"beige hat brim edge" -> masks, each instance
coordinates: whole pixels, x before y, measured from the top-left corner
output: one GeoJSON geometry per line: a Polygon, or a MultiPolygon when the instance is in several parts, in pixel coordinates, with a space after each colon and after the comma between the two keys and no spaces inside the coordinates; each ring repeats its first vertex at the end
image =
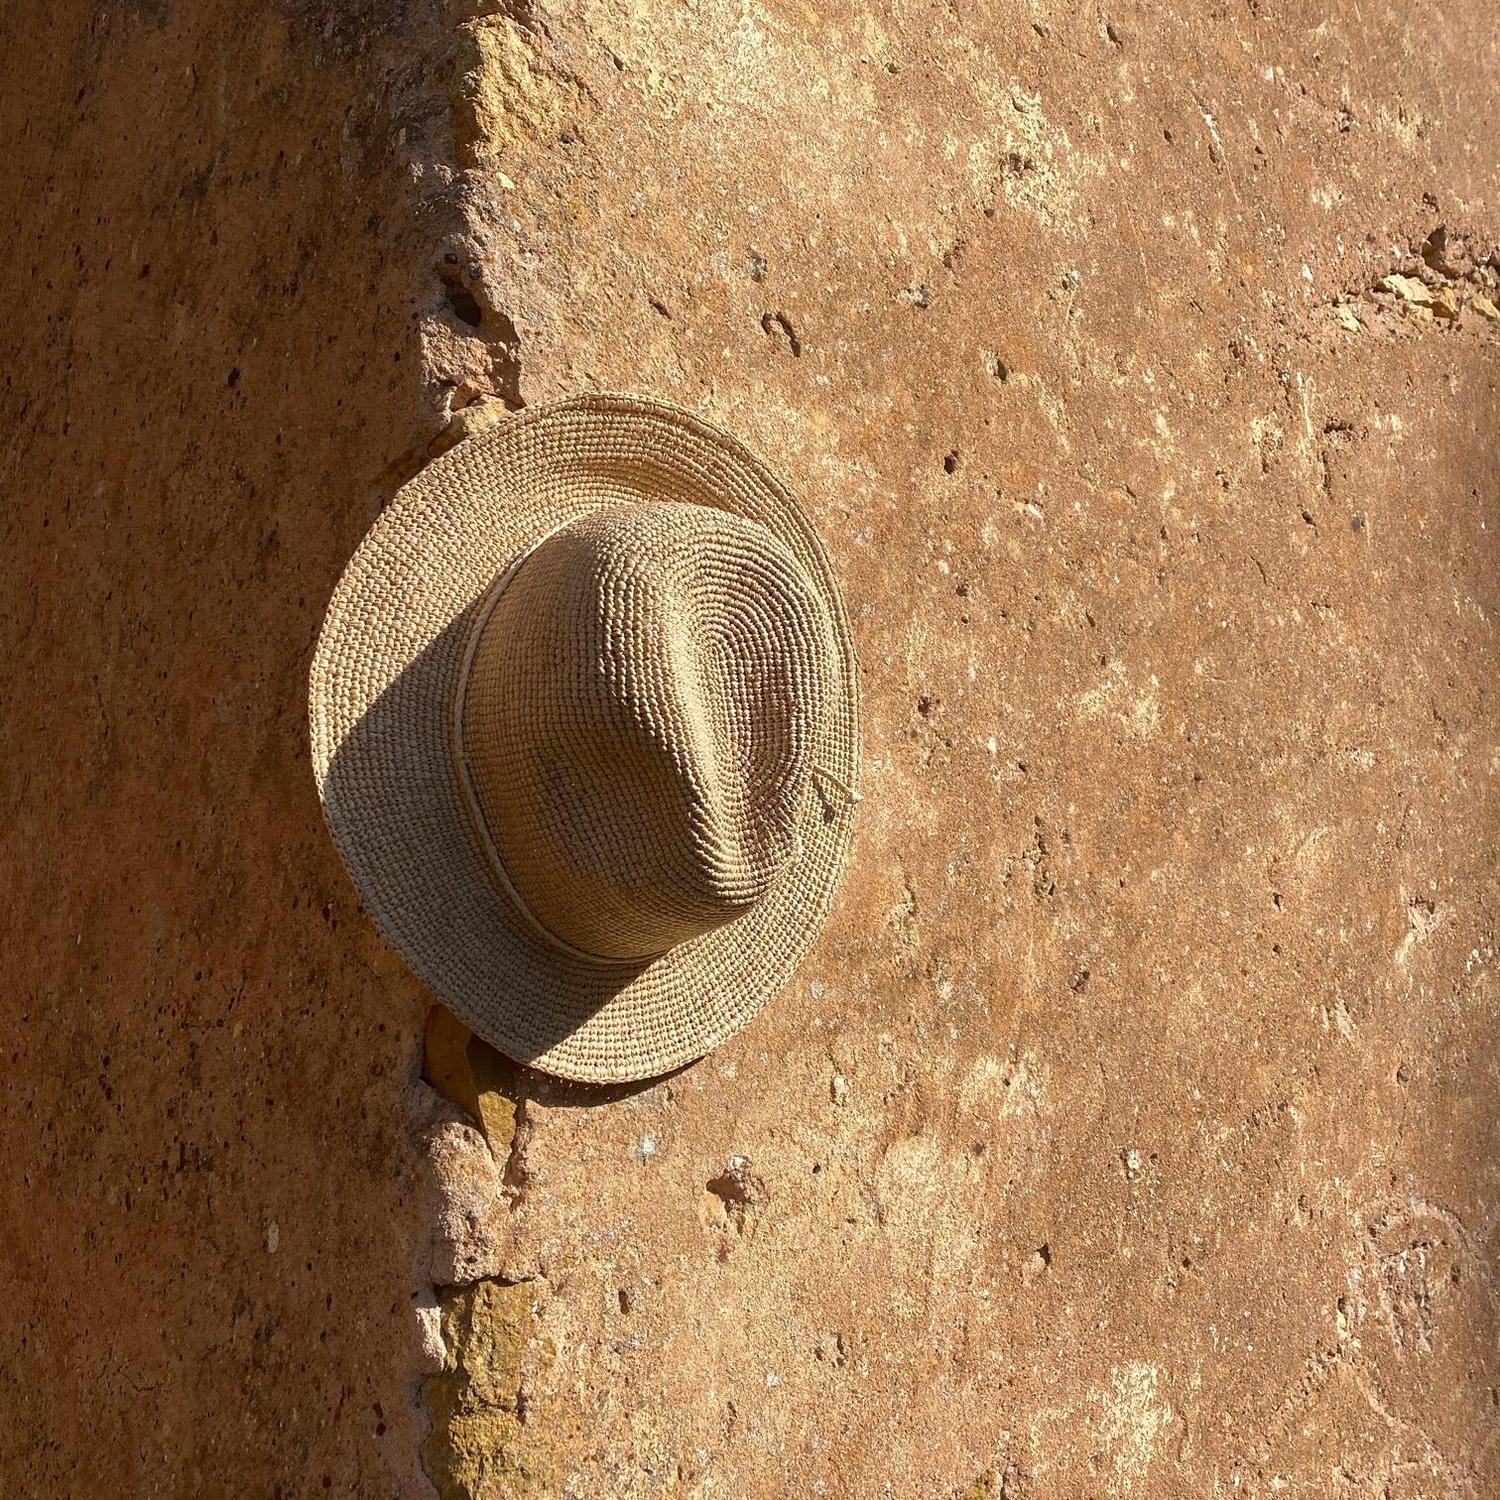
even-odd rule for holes
{"type": "Polygon", "coordinates": [[[797,857],[756,909],[632,972],[574,960],[537,937],[500,891],[470,823],[451,750],[451,706],[472,616],[494,579],[541,536],[598,505],[649,498],[717,505],[766,525],[794,557],[828,612],[833,690],[813,762],[851,790],[858,785],[859,744],[857,667],[847,616],[823,545],[795,498],[741,442],[695,414],[657,398],[600,392],[528,408],[439,456],[400,489],[362,541],[336,587],[314,652],[308,685],[312,760],[326,820],[349,873],[373,917],[419,977],[475,1031],[507,1055],[560,1077],[597,1084],[657,1077],[701,1056],[744,1026],[800,965],[828,913],[853,826],[849,810],[814,794],[807,799],[797,857]]]}

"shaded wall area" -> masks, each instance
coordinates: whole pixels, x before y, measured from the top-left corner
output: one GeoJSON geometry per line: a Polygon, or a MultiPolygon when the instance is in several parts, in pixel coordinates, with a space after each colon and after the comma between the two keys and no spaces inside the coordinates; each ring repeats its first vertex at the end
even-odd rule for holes
{"type": "Polygon", "coordinates": [[[441,288],[414,246],[412,145],[428,128],[420,7],[155,5],[12,10],[5,22],[0,117],[10,221],[1,232],[0,648],[7,665],[0,743],[3,1085],[0,1091],[0,1487],[12,1494],[406,1494],[415,1480],[412,1179],[403,1105],[421,1016],[412,989],[362,921],[321,825],[305,747],[305,671],[324,602],[389,476],[424,439],[417,313],[441,288]]]}

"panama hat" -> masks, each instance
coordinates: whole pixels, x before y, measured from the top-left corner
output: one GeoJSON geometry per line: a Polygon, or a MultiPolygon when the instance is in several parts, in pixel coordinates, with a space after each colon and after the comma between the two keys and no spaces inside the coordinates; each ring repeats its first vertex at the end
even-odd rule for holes
{"type": "Polygon", "coordinates": [[[478,1034],[508,1056],[566,1078],[602,1083],[654,1077],[695,1059],[740,1029],[795,971],[827,914],[850,837],[858,761],[856,668],[849,627],[825,550],[793,495],[740,442],[699,417],[658,399],[592,393],[528,409],[458,443],[401,488],[361,543],[334,591],[310,670],[311,752],[326,820],[362,900],[413,970],[478,1034]]]}

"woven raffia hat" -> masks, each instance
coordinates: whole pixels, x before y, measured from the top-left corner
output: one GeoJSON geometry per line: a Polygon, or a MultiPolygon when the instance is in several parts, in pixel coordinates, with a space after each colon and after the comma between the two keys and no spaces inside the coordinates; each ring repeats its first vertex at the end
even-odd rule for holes
{"type": "Polygon", "coordinates": [[[363,899],[408,962],[472,1029],[509,1056],[568,1078],[598,1082],[650,1078],[696,1058],[738,1030],[793,973],[827,913],[849,838],[858,760],[855,665],[847,622],[823,546],[791,494],[740,443],[699,418],[659,400],[590,394],[526,411],[458,444],[401,489],[355,553],[335,591],[315,654],[310,683],[311,752],[329,827],[363,899]]]}

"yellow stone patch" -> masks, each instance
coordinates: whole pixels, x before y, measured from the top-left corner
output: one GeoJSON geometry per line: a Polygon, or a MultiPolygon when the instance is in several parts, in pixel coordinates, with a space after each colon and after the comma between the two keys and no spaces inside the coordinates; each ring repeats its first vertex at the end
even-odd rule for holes
{"type": "Polygon", "coordinates": [[[563,1450],[521,1417],[520,1400],[524,1358],[534,1321],[530,1287],[485,1280],[443,1293],[441,1318],[445,1355],[444,1370],[427,1381],[422,1391],[432,1428],[422,1448],[424,1468],[442,1500],[508,1500],[556,1493],[563,1450]]]}
{"type": "Polygon", "coordinates": [[[518,145],[546,141],[558,131],[564,109],[559,84],[539,54],[535,39],[508,16],[489,16],[459,27],[459,61],[454,93],[455,141],[460,166],[473,166],[489,160],[518,145]]]}

